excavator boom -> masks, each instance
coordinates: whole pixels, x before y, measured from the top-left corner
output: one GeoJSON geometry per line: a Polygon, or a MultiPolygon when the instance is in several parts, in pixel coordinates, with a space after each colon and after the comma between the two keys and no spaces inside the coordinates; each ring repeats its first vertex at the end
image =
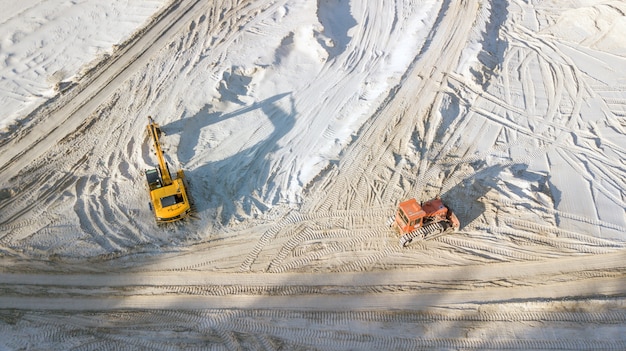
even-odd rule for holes
{"type": "Polygon", "coordinates": [[[187,217],[191,213],[191,208],[185,185],[183,180],[184,176],[184,172],[179,170],[175,179],[172,178],[161,148],[160,141],[161,132],[159,127],[149,115],[148,132],[152,140],[159,165],[159,169],[150,169],[145,172],[148,188],[150,195],[151,206],[154,211],[157,223],[163,223],[177,221],[187,217]]]}
{"type": "Polygon", "coordinates": [[[150,115],[149,118],[149,124],[147,127],[150,136],[153,141],[154,148],[158,159],[159,167],[161,174],[163,185],[171,185],[172,181],[167,164],[164,158],[159,139],[161,132],[159,126],[154,121],[150,115]]]}

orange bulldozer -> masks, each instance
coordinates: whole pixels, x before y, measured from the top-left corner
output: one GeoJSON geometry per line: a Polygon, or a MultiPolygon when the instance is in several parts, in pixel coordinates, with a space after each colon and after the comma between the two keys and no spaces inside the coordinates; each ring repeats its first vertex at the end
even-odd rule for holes
{"type": "Polygon", "coordinates": [[[425,240],[434,238],[447,232],[451,232],[459,230],[460,226],[460,222],[454,213],[448,207],[444,205],[441,199],[439,197],[420,204],[415,198],[401,202],[398,206],[395,216],[392,220],[392,225],[400,236],[399,242],[403,247],[406,246],[414,240],[425,240]]]}

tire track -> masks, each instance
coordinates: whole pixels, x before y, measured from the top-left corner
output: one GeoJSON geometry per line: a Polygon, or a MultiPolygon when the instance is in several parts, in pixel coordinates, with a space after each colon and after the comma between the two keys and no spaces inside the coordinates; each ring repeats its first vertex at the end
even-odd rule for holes
{"type": "Polygon", "coordinates": [[[511,237],[517,238],[541,245],[548,245],[555,248],[562,249],[566,249],[582,253],[604,254],[612,252],[620,249],[613,247],[599,247],[582,244],[567,242],[560,240],[554,239],[540,235],[531,232],[505,228],[499,227],[490,227],[480,228],[478,229],[488,230],[492,232],[511,237]]]}
{"type": "Polygon", "coordinates": [[[67,131],[73,132],[83,124],[83,116],[89,116],[106,97],[110,94],[117,80],[124,81],[127,75],[122,73],[135,70],[143,63],[151,47],[160,41],[165,40],[169,31],[175,31],[179,28],[175,25],[198,4],[199,0],[183,1],[170,6],[163,16],[142,31],[131,42],[127,44],[119,54],[101,67],[97,67],[81,90],[69,98],[73,103],[68,103],[53,111],[45,124],[39,122],[35,125],[45,125],[45,131],[33,128],[26,132],[30,138],[19,137],[10,148],[4,148],[5,152],[0,157],[3,162],[0,170],[9,180],[18,173],[20,167],[17,163],[20,159],[33,160],[44,154],[48,147],[55,144],[66,136],[67,131]],[[32,144],[29,140],[35,140],[32,144]],[[17,165],[18,170],[13,169],[17,165]],[[63,128],[58,127],[63,124],[63,128]]]}
{"type": "MultiPolygon", "coordinates": [[[[39,337],[40,344],[56,340],[55,345],[64,346],[71,342],[80,342],[83,349],[98,345],[98,341],[81,339],[90,335],[98,324],[98,335],[104,335],[109,344],[108,348],[121,348],[125,345],[143,346],[152,349],[191,349],[195,346],[193,337],[208,338],[228,349],[253,347],[244,335],[253,335],[278,342],[284,347],[288,345],[342,349],[440,349],[573,349],[618,349],[624,345],[624,339],[588,338],[553,339],[532,337],[521,333],[513,340],[504,336],[488,339],[470,336],[458,337],[446,337],[429,336],[419,332],[432,323],[443,323],[442,327],[460,331],[481,322],[500,323],[497,327],[510,328],[521,323],[593,323],[609,328],[611,324],[624,323],[626,315],[623,310],[611,312],[557,312],[537,310],[531,311],[510,310],[506,311],[484,312],[471,308],[471,310],[429,310],[416,312],[402,311],[344,311],[244,310],[230,310],[212,309],[193,311],[126,311],[115,313],[82,314],[83,318],[92,323],[72,326],[79,339],[55,339],[54,334],[47,334],[39,337]],[[161,325],[186,328],[188,337],[182,344],[161,333],[161,325]],[[420,336],[408,338],[389,331],[384,325],[400,325],[418,332],[420,336]],[[139,341],[126,337],[122,331],[131,329],[133,335],[144,335],[139,341]],[[363,323],[370,325],[368,335],[359,326],[363,323]],[[297,321],[307,320],[306,326],[297,321]]],[[[39,324],[33,321],[32,326],[53,324],[49,328],[63,328],[62,321],[68,319],[66,314],[51,313],[47,318],[40,319],[39,324]]]]}
{"type": "MultiPolygon", "coordinates": [[[[447,32],[447,30],[460,32],[464,31],[456,27],[447,27],[441,24],[455,16],[448,12],[450,4],[445,2],[440,10],[438,17],[422,52],[419,56],[419,60],[414,61],[401,81],[405,81],[409,76],[416,77],[421,81],[425,77],[430,77],[427,84],[422,85],[417,88],[405,88],[402,84],[392,90],[377,112],[368,120],[358,133],[359,139],[364,140],[374,140],[381,139],[386,141],[387,146],[373,150],[365,146],[363,142],[353,144],[345,154],[340,165],[341,174],[334,182],[329,192],[328,188],[323,191],[332,194],[322,202],[312,206],[318,210],[327,210],[333,207],[344,206],[349,204],[334,203],[342,189],[347,189],[351,179],[356,179],[373,174],[378,174],[381,165],[376,164],[369,167],[372,171],[366,173],[360,170],[364,160],[393,160],[393,149],[401,147],[405,140],[409,140],[408,134],[414,130],[415,116],[421,116],[432,103],[431,95],[420,93],[428,90],[431,86],[443,84],[439,78],[446,65],[439,61],[437,66],[429,66],[436,61],[429,57],[427,53],[434,52],[438,49],[430,47],[430,43],[436,43],[440,45],[448,45],[459,50],[465,36],[447,32]],[[391,98],[399,101],[422,95],[421,103],[414,103],[407,111],[393,110],[389,106],[391,98]],[[440,36],[444,40],[435,40],[433,36],[440,36]],[[446,30],[437,32],[436,28],[442,28],[446,30]]],[[[452,7],[457,11],[467,10],[466,17],[475,9],[475,4],[468,2],[464,6],[452,7]]],[[[395,168],[391,163],[385,167],[395,168]]],[[[457,57],[452,52],[448,57],[457,57]]],[[[370,193],[367,188],[360,191],[370,193]]]]}
{"type": "MultiPolygon", "coordinates": [[[[556,215],[583,223],[584,223],[616,230],[619,231],[626,232],[626,228],[622,227],[619,225],[612,223],[567,212],[558,210],[538,203],[534,203],[500,197],[494,197],[491,195],[487,194],[486,199],[498,205],[497,208],[504,208],[505,206],[513,208],[517,206],[522,206],[530,211],[537,211],[552,215],[556,215]]],[[[469,194],[474,195],[482,195],[482,194],[470,191],[469,194]]],[[[555,230],[562,230],[555,227],[555,230]]]]}
{"type": "MultiPolygon", "coordinates": [[[[509,248],[500,247],[495,245],[484,244],[478,241],[472,241],[450,236],[442,236],[435,239],[437,241],[445,243],[458,250],[467,250],[472,251],[475,255],[485,257],[485,253],[487,253],[486,258],[503,261],[507,261],[511,258],[518,260],[529,261],[538,261],[546,258],[545,255],[541,255],[535,254],[531,251],[513,250],[509,248]]],[[[485,228],[475,228],[481,230],[485,230],[485,228]]]]}
{"type": "MultiPolygon", "coordinates": [[[[308,273],[248,273],[217,275],[207,267],[215,257],[204,249],[192,248],[191,257],[176,257],[160,266],[180,271],[175,274],[148,267],[131,274],[121,268],[113,269],[109,275],[89,275],[81,283],[62,284],[70,279],[82,279],[76,275],[49,276],[59,287],[42,282],[37,277],[24,275],[27,284],[37,283],[30,291],[49,291],[41,300],[10,300],[13,296],[0,296],[0,304],[18,301],[12,308],[24,302],[24,313],[50,316],[48,321],[32,322],[46,324],[60,316],[47,308],[86,310],[91,312],[79,312],[93,320],[106,319],[107,323],[65,327],[61,320],[36,342],[55,341],[57,345],[86,349],[101,348],[122,349],[126,346],[150,349],[192,349],[202,343],[207,347],[227,349],[267,348],[422,349],[624,349],[626,342],[621,334],[614,339],[602,339],[626,321],[624,310],[586,309],[590,298],[616,296],[620,307],[624,293],[622,244],[504,216],[497,217],[499,226],[472,226],[467,228],[506,236],[517,235],[515,239],[549,248],[538,252],[490,246],[486,234],[477,242],[460,235],[441,237],[435,241],[456,248],[475,251],[474,257],[486,256],[512,264],[494,263],[484,267],[456,267],[438,270],[427,266],[410,267],[400,278],[402,268],[370,273],[372,264],[404,251],[380,243],[390,236],[381,219],[391,211],[383,206],[402,196],[409,187],[396,185],[405,182],[422,192],[422,186],[436,188],[436,184],[419,183],[420,175],[410,172],[419,164],[418,170],[435,179],[448,165],[459,165],[477,157],[467,156],[471,148],[459,150],[460,157],[440,166],[430,158],[414,164],[393,151],[416,147],[415,151],[399,153],[421,155],[429,145],[440,154],[450,155],[461,135],[435,146],[434,120],[418,121],[423,111],[416,108],[415,113],[393,115],[394,126],[386,126],[386,138],[396,136],[386,148],[368,150],[365,146],[351,146],[346,162],[330,169],[314,189],[331,192],[324,202],[304,205],[324,212],[291,213],[263,232],[257,242],[242,246],[253,250],[241,253],[241,273],[269,263],[267,271],[285,272],[301,270],[327,255],[347,255],[351,261],[333,269],[334,273],[307,281],[308,273]],[[432,284],[441,289],[453,289],[450,280],[462,285],[469,271],[479,277],[469,283],[470,296],[458,291],[436,295],[424,289],[412,295],[405,292],[432,284]],[[564,247],[575,252],[612,252],[599,257],[614,259],[611,264],[581,255],[568,259],[547,249],[564,247]],[[333,241],[322,253],[298,251],[301,244],[318,238],[333,241]],[[530,330],[540,324],[548,330],[540,335],[518,333],[521,324],[530,330]],[[51,299],[52,295],[70,291],[81,298],[81,286],[86,299],[51,299]],[[569,311],[527,311],[539,303],[549,310],[562,302],[569,311]],[[482,322],[497,322],[489,328],[509,331],[508,335],[490,334],[482,322]],[[550,334],[550,328],[571,331],[572,339],[550,334]],[[591,323],[591,337],[574,333],[582,329],[581,323],[591,323]],[[509,289],[479,286],[500,283],[515,286],[509,289]],[[567,305],[570,291],[583,297],[567,305]],[[160,276],[149,285],[143,285],[150,273],[160,276]],[[530,234],[538,230],[554,234],[556,238],[530,234]],[[354,249],[365,240],[373,243],[365,249],[354,249]],[[329,287],[321,284],[325,276],[330,283],[343,284],[329,287]],[[163,325],[173,328],[178,334],[163,332],[163,325]],[[432,312],[434,305],[446,307],[447,311],[432,312]],[[578,259],[600,269],[588,270],[578,259]],[[187,343],[176,341],[179,335],[188,336],[187,343]],[[522,301],[519,305],[502,307],[511,301],[522,301]],[[139,295],[126,300],[115,297],[125,295],[139,295]],[[205,266],[209,271],[187,273],[205,266]],[[348,295],[335,301],[333,294],[348,295]],[[104,306],[97,316],[91,310],[104,306]],[[409,334],[402,334],[402,328],[414,330],[409,334]],[[236,282],[226,286],[224,277],[236,282]],[[104,336],[106,341],[94,340],[94,336],[104,336]],[[444,329],[448,333],[440,336],[436,331],[444,329]],[[537,282],[545,277],[552,278],[547,282],[537,282]],[[575,281],[555,282],[573,277],[575,281]],[[181,286],[174,283],[188,278],[181,286]],[[226,299],[201,299],[206,296],[226,299]],[[42,310],[33,310],[45,302],[42,310]],[[275,250],[277,254],[264,261],[275,250]]],[[[92,189],[82,189],[84,212],[95,214],[90,225],[106,233],[115,232],[124,234],[125,224],[118,220],[120,209],[105,195],[113,180],[105,180],[92,189]]],[[[550,110],[561,107],[570,115],[576,111],[575,101],[571,103],[560,85],[567,74],[548,65],[542,71],[549,84],[550,110]]],[[[442,22],[449,15],[456,20],[471,15],[472,2],[447,1],[440,14],[442,22]]],[[[530,201],[507,200],[495,203],[500,207],[519,205],[546,214],[559,212],[530,201]]],[[[448,184],[473,175],[472,170],[457,166],[454,171],[443,175],[441,188],[448,189],[448,184]]],[[[120,162],[120,153],[95,157],[111,166],[120,162]]],[[[141,228],[129,233],[129,239],[134,246],[142,241],[141,228]]],[[[194,44],[200,36],[198,31],[185,37],[184,49],[194,44]]],[[[22,219],[6,225],[23,228],[39,224],[22,219]]],[[[531,63],[530,59],[516,67],[527,78],[531,63]]],[[[248,32],[255,32],[244,15],[238,25],[248,32]]],[[[437,74],[424,72],[419,81],[437,80],[437,74]]],[[[19,292],[23,287],[9,283],[0,288],[19,292]]],[[[485,10],[480,10],[475,22],[485,21],[485,10]]],[[[496,196],[486,195],[485,201],[499,201],[496,196]]],[[[248,240],[246,232],[232,234],[248,240]]],[[[471,109],[468,118],[475,118],[478,113],[471,109]]],[[[557,125],[559,115],[550,115],[557,125]]],[[[507,151],[513,139],[506,138],[507,151]]],[[[535,90],[531,83],[523,89],[535,90]]],[[[580,221],[596,221],[582,216],[580,221]]],[[[365,140],[377,134],[373,130],[365,140]]],[[[449,82],[443,77],[441,87],[449,82]]],[[[0,328],[6,319],[0,317],[0,328]]]]}
{"type": "Polygon", "coordinates": [[[43,297],[52,299],[68,297],[81,298],[135,298],[174,295],[184,298],[189,297],[221,297],[230,298],[238,296],[255,297],[292,297],[320,295],[324,295],[330,298],[337,296],[351,296],[356,299],[371,296],[377,296],[402,293],[407,294],[423,292],[445,294],[449,292],[471,291],[480,289],[496,287],[517,288],[523,288],[533,285],[540,286],[564,281],[581,283],[587,280],[620,279],[624,277],[624,272],[614,272],[603,270],[586,270],[586,271],[547,276],[530,277],[521,279],[508,279],[502,278],[490,280],[477,280],[469,278],[455,280],[452,276],[448,280],[430,281],[419,280],[419,274],[414,277],[407,277],[407,281],[378,282],[374,281],[355,285],[351,285],[349,281],[341,282],[312,282],[308,285],[291,284],[281,285],[238,285],[234,282],[223,284],[152,286],[148,285],[118,286],[104,290],[92,288],[52,286],[47,289],[24,286],[3,286],[6,297],[43,297]]]}
{"type": "Polygon", "coordinates": [[[504,223],[514,228],[528,229],[532,232],[539,233],[550,233],[559,238],[573,239],[581,242],[581,245],[587,245],[599,247],[603,247],[609,249],[616,249],[623,248],[626,244],[619,242],[613,241],[592,236],[561,229],[557,227],[542,225],[537,223],[504,216],[499,218],[504,223]]]}
{"type": "MultiPolygon", "coordinates": [[[[109,195],[120,190],[115,188],[118,183],[110,180],[110,176],[134,179],[121,166],[118,173],[113,165],[120,164],[121,147],[111,151],[111,145],[124,145],[124,140],[131,138],[137,129],[125,119],[118,121],[112,116],[122,95],[118,90],[126,87],[126,73],[142,65],[141,60],[147,61],[158,48],[158,43],[164,43],[176,34],[184,24],[186,18],[192,19],[197,8],[201,11],[218,5],[194,1],[179,1],[162,17],[149,28],[139,32],[125,50],[118,53],[119,57],[103,66],[86,78],[94,87],[87,87],[85,90],[64,99],[75,99],[77,108],[70,116],[62,116],[78,126],[74,129],[65,120],[62,136],[60,130],[54,129],[53,134],[35,142],[40,145],[58,137],[59,141],[43,154],[41,160],[31,163],[29,169],[34,175],[20,173],[19,182],[23,184],[25,178],[33,177],[33,181],[21,187],[17,195],[0,204],[9,208],[24,208],[18,215],[57,212],[53,201],[60,202],[51,197],[44,206],[40,199],[48,194],[32,191],[38,186],[45,187],[52,195],[79,182],[81,178],[78,166],[88,168],[90,174],[101,174],[102,178],[93,178],[98,186],[89,188],[79,187],[74,195],[78,198],[74,210],[84,226],[81,230],[106,251],[110,251],[109,239],[103,239],[104,232],[121,246],[113,251],[116,257],[132,248],[154,241],[156,235],[145,235],[146,228],[132,217],[132,210],[128,209],[129,204],[119,203],[109,195]],[[72,164],[80,155],[84,156],[75,167],[68,170],[68,175],[77,174],[77,178],[59,178],[58,165],[72,164]],[[145,44],[135,56],[129,57],[123,56],[139,43],[145,44]],[[148,40],[140,35],[152,36],[156,27],[163,29],[159,35],[148,40]],[[103,81],[99,76],[111,75],[110,80],[103,81]],[[117,64],[126,59],[130,62],[121,67],[117,64]],[[97,90],[93,90],[98,80],[103,84],[97,90]],[[91,91],[92,95],[87,95],[87,90],[91,91]],[[19,206],[13,206],[20,200],[19,206]],[[53,184],[52,180],[60,179],[53,184]],[[87,100],[81,100],[85,95],[87,100]]],[[[251,8],[246,16],[240,10],[250,7],[247,2],[234,5],[222,19],[243,26],[255,21],[258,8],[251,8]]],[[[29,235],[32,231],[17,228],[11,232],[29,235]]],[[[16,216],[0,210],[0,218],[4,213],[13,221],[17,220],[16,216]]],[[[54,113],[60,116],[69,108],[69,104],[54,113]]],[[[144,95],[152,89],[140,89],[138,93],[144,95]]],[[[122,112],[131,115],[136,114],[136,109],[122,112]]],[[[132,153],[127,149],[126,159],[132,158],[132,153]]],[[[3,175],[7,174],[7,170],[3,170],[3,175]]],[[[135,142],[125,145],[130,147],[135,142]]],[[[6,237],[5,241],[14,240],[6,237]]],[[[11,224],[2,222],[3,226],[11,224]]],[[[47,128],[55,127],[48,124],[47,128]]]]}
{"type": "MultiPolygon", "coordinates": [[[[336,218],[351,222],[356,218],[365,218],[373,216],[380,215],[380,209],[374,208],[375,209],[357,210],[352,210],[318,211],[306,213],[298,212],[294,212],[288,215],[262,234],[260,239],[247,256],[240,267],[239,271],[242,272],[250,271],[252,265],[258,257],[262,250],[267,246],[276,238],[278,234],[286,228],[289,228],[296,224],[301,224],[311,222],[310,227],[315,225],[323,220],[328,220],[336,218]]],[[[290,241],[289,245],[296,245],[290,241]]]]}

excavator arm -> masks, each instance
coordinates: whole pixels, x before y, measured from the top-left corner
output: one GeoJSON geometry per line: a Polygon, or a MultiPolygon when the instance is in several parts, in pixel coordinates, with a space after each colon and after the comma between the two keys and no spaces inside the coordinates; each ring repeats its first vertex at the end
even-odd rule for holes
{"type": "Polygon", "coordinates": [[[161,132],[159,126],[154,121],[151,116],[148,116],[149,121],[149,125],[147,126],[148,132],[153,142],[154,147],[155,151],[158,161],[162,179],[162,185],[165,186],[170,185],[172,182],[170,171],[164,158],[159,139],[161,132]]]}
{"type": "Polygon", "coordinates": [[[159,139],[161,135],[160,128],[149,115],[148,132],[153,142],[155,151],[159,165],[159,169],[150,169],[145,172],[148,188],[150,194],[151,206],[154,211],[157,223],[166,223],[180,220],[187,217],[191,212],[191,208],[185,185],[183,180],[184,176],[183,170],[178,170],[176,178],[172,179],[168,166],[163,155],[159,139]]]}

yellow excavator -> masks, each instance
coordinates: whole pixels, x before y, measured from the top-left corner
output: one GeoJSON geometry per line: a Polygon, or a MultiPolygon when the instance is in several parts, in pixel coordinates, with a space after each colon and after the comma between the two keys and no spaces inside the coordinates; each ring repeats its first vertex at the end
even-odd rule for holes
{"type": "Polygon", "coordinates": [[[191,212],[191,208],[189,200],[183,180],[184,176],[183,170],[177,170],[177,178],[172,179],[160,145],[159,139],[161,132],[159,125],[155,123],[151,116],[148,116],[149,122],[147,127],[149,135],[153,141],[156,155],[158,159],[159,168],[150,169],[145,171],[147,181],[150,195],[151,205],[158,224],[177,221],[185,218],[189,216],[191,212]]]}

